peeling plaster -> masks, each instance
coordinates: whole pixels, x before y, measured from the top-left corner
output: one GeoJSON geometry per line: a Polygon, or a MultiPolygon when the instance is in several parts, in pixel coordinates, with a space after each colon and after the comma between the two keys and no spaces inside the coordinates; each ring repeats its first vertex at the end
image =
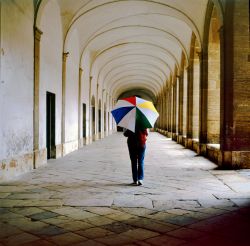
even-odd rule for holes
{"type": "Polygon", "coordinates": [[[4,142],[6,143],[7,157],[6,155],[7,158],[22,154],[29,152],[32,150],[33,142],[32,137],[29,133],[23,132],[14,132],[10,130],[5,132],[4,131],[3,136],[4,142]]]}

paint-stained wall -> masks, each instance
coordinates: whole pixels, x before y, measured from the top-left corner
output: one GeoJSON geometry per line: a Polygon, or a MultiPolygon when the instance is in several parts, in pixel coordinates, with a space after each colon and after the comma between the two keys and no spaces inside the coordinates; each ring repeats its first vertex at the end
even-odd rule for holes
{"type": "Polygon", "coordinates": [[[61,20],[60,13],[60,9],[56,1],[49,1],[45,7],[43,13],[39,27],[43,33],[41,37],[40,56],[40,116],[39,114],[40,122],[40,129],[39,148],[42,149],[46,148],[46,92],[48,91],[56,95],[56,137],[55,141],[56,145],[61,144],[61,122],[62,100],[62,64],[63,42],[61,20]]]}
{"type": "Polygon", "coordinates": [[[70,53],[67,58],[66,69],[66,75],[65,98],[65,141],[66,145],[65,153],[67,153],[78,148],[78,99],[79,77],[79,67],[80,55],[78,39],[78,34],[75,29],[70,37],[70,41],[66,51],[70,53]]]}
{"type": "Polygon", "coordinates": [[[33,1],[21,0],[17,1],[1,1],[1,70],[0,95],[1,101],[0,106],[1,112],[0,123],[1,127],[0,150],[0,160],[11,158],[27,153],[32,152],[33,148],[33,58],[33,1]]]}

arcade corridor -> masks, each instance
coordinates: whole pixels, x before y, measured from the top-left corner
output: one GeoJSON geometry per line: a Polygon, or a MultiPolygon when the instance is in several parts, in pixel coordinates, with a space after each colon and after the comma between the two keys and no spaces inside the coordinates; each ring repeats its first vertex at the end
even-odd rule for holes
{"type": "Polygon", "coordinates": [[[156,132],[150,132],[147,147],[145,163],[145,181],[144,186],[131,186],[131,173],[126,140],[121,133],[117,133],[83,148],[57,160],[50,160],[47,166],[33,171],[20,177],[15,181],[4,183],[0,186],[0,245],[72,245],[77,246],[125,245],[129,246],[136,245],[161,245],[234,246],[249,246],[250,206],[250,171],[245,169],[236,171],[230,170],[218,170],[215,164],[156,132]]]}
{"type": "Polygon", "coordinates": [[[151,245],[250,246],[250,26],[250,0],[0,0],[0,246],[79,245],[89,246],[108,245],[146,246],[151,245]],[[132,181],[126,141],[117,128],[112,112],[118,100],[135,95],[152,102],[159,114],[148,140],[145,164],[145,184],[141,187],[129,186],[132,181]]]}

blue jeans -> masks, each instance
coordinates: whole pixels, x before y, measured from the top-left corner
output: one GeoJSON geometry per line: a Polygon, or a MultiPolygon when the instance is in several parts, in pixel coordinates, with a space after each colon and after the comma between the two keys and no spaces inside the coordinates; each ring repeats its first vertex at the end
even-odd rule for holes
{"type": "Polygon", "coordinates": [[[144,159],[146,147],[146,145],[142,146],[136,146],[130,145],[128,144],[129,153],[131,162],[132,172],[133,181],[136,182],[139,180],[143,180],[144,178],[144,159]]]}

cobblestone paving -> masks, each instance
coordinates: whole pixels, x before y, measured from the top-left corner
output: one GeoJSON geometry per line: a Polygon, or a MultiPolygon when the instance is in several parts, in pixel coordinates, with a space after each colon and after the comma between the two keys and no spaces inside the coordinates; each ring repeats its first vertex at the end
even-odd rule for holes
{"type": "Polygon", "coordinates": [[[250,170],[218,170],[213,163],[165,137],[151,131],[148,141],[145,162],[145,181],[143,186],[130,186],[132,180],[126,140],[121,133],[117,133],[83,148],[60,159],[49,161],[48,165],[20,177],[16,181],[0,184],[0,245],[72,245],[76,246],[127,245],[139,245],[143,246],[152,245],[193,245],[201,246],[210,245],[250,245],[250,170]]]}

